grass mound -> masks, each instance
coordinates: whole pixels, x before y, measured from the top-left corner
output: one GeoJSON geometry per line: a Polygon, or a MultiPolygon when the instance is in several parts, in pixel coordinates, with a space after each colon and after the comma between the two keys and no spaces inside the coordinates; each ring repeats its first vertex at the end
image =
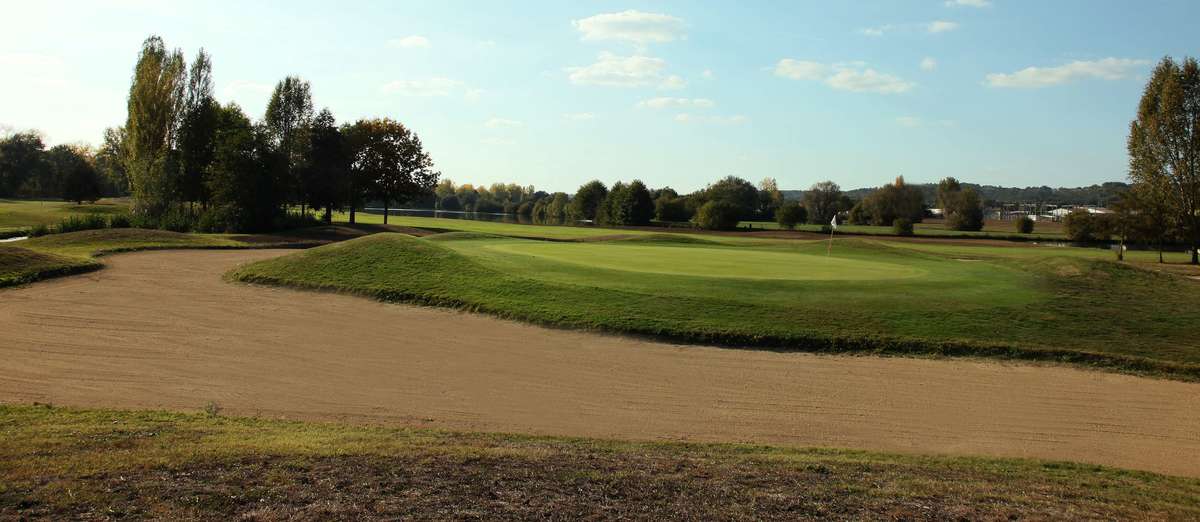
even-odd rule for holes
{"type": "Polygon", "coordinates": [[[1200,517],[1200,480],[1066,463],[1008,459],[911,456],[826,449],[789,449],[740,445],[625,442],[337,425],[152,412],[125,412],[0,405],[0,518],[331,519],[395,518],[438,519],[539,519],[564,517],[594,519],[989,519],[1190,519],[1200,517]]]}
{"type": "Polygon", "coordinates": [[[1055,260],[1047,265],[1113,272],[1107,277],[1062,277],[1056,269],[993,261],[962,263],[953,258],[857,242],[839,247],[839,257],[813,256],[809,244],[721,249],[701,245],[672,247],[516,240],[434,241],[398,234],[378,234],[243,266],[229,275],[235,280],[352,293],[389,301],[453,307],[551,326],[615,332],[687,342],[801,351],[903,355],[973,356],[1061,362],[1141,374],[1153,374],[1191,380],[1200,379],[1200,352],[1194,345],[1200,314],[1195,306],[1176,306],[1188,296],[1169,277],[1084,259],[1055,260]],[[615,269],[615,262],[654,248],[671,251],[665,265],[687,265],[690,256],[712,266],[713,250],[782,256],[794,250],[794,270],[808,270],[819,275],[843,264],[862,274],[860,279],[761,279],[615,269]],[[895,265],[921,273],[917,276],[875,280],[872,263],[895,265]],[[1127,303],[1106,299],[1116,291],[1154,304],[1126,314],[1127,303]]]}
{"type": "Polygon", "coordinates": [[[91,260],[66,257],[9,245],[0,245],[0,287],[19,285],[57,276],[67,275],[85,272],[99,268],[99,263],[91,260]]]}
{"type": "Polygon", "coordinates": [[[149,249],[185,248],[227,248],[246,247],[246,244],[223,236],[191,234],[157,230],[127,228],[91,230],[50,235],[26,240],[23,245],[27,248],[79,256],[89,256],[149,249]]]}

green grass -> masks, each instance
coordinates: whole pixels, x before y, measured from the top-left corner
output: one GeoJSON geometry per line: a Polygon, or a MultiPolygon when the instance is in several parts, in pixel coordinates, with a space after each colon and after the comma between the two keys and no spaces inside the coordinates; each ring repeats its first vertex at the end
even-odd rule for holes
{"type": "Polygon", "coordinates": [[[9,245],[0,244],[0,287],[19,285],[57,276],[81,273],[99,268],[101,264],[92,260],[80,259],[26,249],[9,245]]]}
{"type": "Polygon", "coordinates": [[[963,254],[960,247],[849,239],[835,241],[832,257],[825,257],[826,242],[784,241],[727,244],[676,242],[669,235],[661,240],[560,242],[473,235],[422,239],[400,234],[380,234],[244,266],[230,275],[236,280],[356,293],[385,300],[462,308],[547,325],[635,334],[682,341],[791,350],[909,355],[980,356],[1066,362],[1128,372],[1200,380],[1200,311],[1191,296],[1198,288],[1194,281],[1097,259],[1085,248],[1064,257],[1051,248],[993,248],[963,254]]]}
{"type": "MultiPolygon", "coordinates": [[[[981,231],[962,231],[949,229],[939,220],[930,220],[926,222],[914,224],[914,234],[918,236],[944,238],[983,239],[994,239],[1028,241],[1067,241],[1061,223],[1045,222],[1037,223],[1034,232],[1027,234],[1018,233],[1012,221],[987,221],[981,231]]],[[[838,232],[845,234],[891,236],[897,235],[891,226],[839,224],[838,232]]],[[[776,222],[764,221],[744,221],[741,226],[751,226],[755,229],[774,230],[782,229],[776,222]]],[[[824,224],[802,224],[796,226],[794,230],[808,232],[822,232],[824,224]]]]}
{"type": "Polygon", "coordinates": [[[128,412],[0,405],[0,518],[311,519],[413,518],[418,519],[788,519],[1191,519],[1200,517],[1200,480],[1070,463],[1012,459],[914,456],[827,449],[792,449],[730,444],[648,443],[338,425],[157,412],[128,412]]]}
{"type": "Polygon", "coordinates": [[[72,202],[17,200],[0,199],[0,234],[26,230],[38,225],[56,225],[69,216],[78,215],[99,215],[108,216],[128,213],[128,205],[120,200],[102,200],[94,204],[78,205],[72,202]]]}

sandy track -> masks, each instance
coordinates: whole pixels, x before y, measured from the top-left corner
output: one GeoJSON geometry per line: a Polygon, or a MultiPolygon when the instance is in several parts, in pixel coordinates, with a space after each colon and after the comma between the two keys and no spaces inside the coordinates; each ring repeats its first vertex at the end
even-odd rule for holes
{"type": "Polygon", "coordinates": [[[88,406],[197,410],[212,400],[232,414],[376,422],[460,429],[621,438],[751,442],[803,446],[832,446],[892,451],[1032,457],[1081,461],[1200,477],[1200,385],[1066,369],[979,362],[820,356],[682,346],[548,329],[444,310],[384,304],[360,298],[224,283],[220,274],[239,263],[281,255],[287,251],[154,251],[116,256],[99,272],[0,291],[0,401],[88,406]]]}

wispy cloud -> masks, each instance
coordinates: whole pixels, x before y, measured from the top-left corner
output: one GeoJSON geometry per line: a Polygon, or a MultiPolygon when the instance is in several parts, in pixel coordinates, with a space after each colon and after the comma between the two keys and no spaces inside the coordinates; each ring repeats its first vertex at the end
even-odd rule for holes
{"type": "Polygon", "coordinates": [[[956,22],[941,20],[937,20],[927,24],[927,31],[930,33],[940,33],[952,31],[958,28],[959,24],[956,22]]]}
{"type": "Polygon", "coordinates": [[[879,72],[862,63],[841,63],[828,65],[817,62],[788,59],[783,59],[774,67],[774,73],[778,76],[796,80],[821,81],[830,87],[839,90],[888,94],[904,93],[912,89],[915,84],[893,75],[879,72]]]}
{"type": "Polygon", "coordinates": [[[1090,61],[1076,61],[1053,67],[1030,67],[1011,73],[993,73],[986,76],[985,82],[988,86],[1000,88],[1038,88],[1064,84],[1078,79],[1089,78],[1108,80],[1118,80],[1128,77],[1134,69],[1149,64],[1148,60],[1108,57],[1103,59],[1090,61]]]}
{"type": "Polygon", "coordinates": [[[938,65],[937,60],[931,57],[926,57],[921,60],[919,65],[920,69],[924,71],[935,71],[938,65]]]}
{"type": "Polygon", "coordinates": [[[698,115],[687,113],[678,113],[673,118],[676,122],[683,123],[715,124],[734,125],[745,123],[750,120],[743,115],[720,116],[698,115]]]}
{"type": "Polygon", "coordinates": [[[572,21],[573,26],[581,33],[583,40],[594,41],[614,40],[631,42],[640,45],[675,41],[684,37],[685,24],[683,20],[666,14],[648,13],[635,10],[628,10],[621,12],[600,14],[572,21]]]}
{"type": "Polygon", "coordinates": [[[463,82],[443,77],[434,77],[425,79],[405,80],[399,80],[387,83],[380,88],[382,92],[390,94],[398,94],[406,96],[423,97],[429,97],[448,96],[464,86],[463,82]]]}
{"type": "Polygon", "coordinates": [[[981,8],[988,7],[992,5],[990,0],[946,0],[944,4],[948,7],[968,7],[981,8]]]}
{"type": "Polygon", "coordinates": [[[590,65],[566,68],[570,82],[577,85],[592,85],[626,87],[654,85],[664,81],[662,74],[667,62],[663,59],[639,55],[629,56],[619,56],[604,51],[598,57],[596,62],[590,65]]]}
{"type": "Polygon", "coordinates": [[[655,97],[638,102],[636,106],[640,108],[660,109],[669,108],[691,107],[698,108],[710,108],[716,105],[711,99],[701,98],[655,97]]]}
{"type": "Polygon", "coordinates": [[[592,120],[596,118],[596,114],[589,112],[582,112],[578,113],[569,113],[563,114],[563,118],[572,121],[588,121],[592,120]]]}

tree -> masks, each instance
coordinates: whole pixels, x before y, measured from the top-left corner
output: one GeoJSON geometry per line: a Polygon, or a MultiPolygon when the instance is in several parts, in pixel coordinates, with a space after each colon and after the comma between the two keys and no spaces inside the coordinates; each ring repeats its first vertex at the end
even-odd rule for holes
{"type": "Polygon", "coordinates": [[[178,50],[167,51],[161,38],[153,35],[144,41],[134,72],[128,99],[128,115],[125,127],[126,131],[127,170],[129,175],[134,212],[158,218],[173,201],[173,181],[168,173],[173,159],[171,155],[177,140],[180,118],[183,111],[186,76],[186,69],[182,52],[178,50]]]}
{"type": "Polygon", "coordinates": [[[778,188],[778,184],[775,178],[768,177],[760,181],[758,189],[758,213],[761,217],[768,218],[776,215],[776,211],[784,204],[784,200],[782,192],[778,188]]]}
{"type": "Polygon", "coordinates": [[[50,149],[47,154],[47,160],[53,181],[54,195],[60,196],[63,200],[75,202],[80,205],[85,201],[94,201],[100,198],[101,192],[101,181],[89,153],[85,148],[66,145],[59,145],[50,149]]]}
{"type": "Polygon", "coordinates": [[[1131,121],[1127,147],[1130,158],[1129,176],[1135,186],[1153,187],[1143,192],[1162,198],[1165,206],[1174,215],[1175,225],[1191,247],[1191,264],[1200,264],[1200,154],[1200,66],[1194,58],[1185,58],[1180,64],[1166,56],[1156,67],[1148,80],[1138,107],[1136,120],[1131,121]]]}
{"type": "Polygon", "coordinates": [[[704,201],[725,201],[735,206],[738,210],[738,217],[743,220],[755,218],[759,208],[759,199],[758,190],[753,184],[746,180],[735,176],[728,176],[712,184],[708,185],[704,191],[702,197],[704,201]]]}
{"type": "Polygon", "coordinates": [[[303,200],[298,175],[308,158],[309,139],[307,135],[313,118],[313,107],[310,83],[294,76],[288,76],[276,84],[264,114],[264,123],[272,143],[281,154],[283,158],[281,177],[292,202],[303,204],[303,200]]]}
{"type": "Polygon", "coordinates": [[[1107,235],[1104,231],[1098,215],[1094,215],[1085,209],[1076,209],[1066,216],[1064,220],[1064,227],[1066,235],[1071,241],[1078,242],[1089,242],[1099,239],[1106,239],[1107,235]]]}
{"type": "Polygon", "coordinates": [[[350,152],[352,178],[369,181],[369,193],[384,202],[384,224],[388,219],[389,206],[393,202],[402,202],[412,198],[432,193],[440,174],[433,170],[433,161],[424,149],[418,136],[399,122],[387,118],[359,120],[349,130],[347,140],[350,152]]]}
{"type": "Polygon", "coordinates": [[[969,187],[953,198],[953,206],[943,209],[946,219],[946,224],[948,228],[961,231],[977,231],[982,230],[984,223],[984,215],[983,205],[978,193],[975,189],[969,187]]]}
{"type": "Polygon", "coordinates": [[[654,217],[655,213],[655,203],[649,191],[644,183],[639,180],[635,180],[630,183],[628,189],[632,199],[632,205],[631,214],[632,220],[631,224],[641,226],[649,224],[654,217]]]}
{"type": "Polygon", "coordinates": [[[919,189],[906,184],[901,175],[891,184],[885,185],[876,190],[863,199],[858,219],[867,218],[873,225],[891,226],[896,219],[906,219],[913,223],[921,221],[924,213],[923,196],[919,189]]]}
{"type": "Polygon", "coordinates": [[[804,223],[807,217],[805,208],[798,202],[794,201],[789,201],[784,203],[776,209],[775,214],[776,221],[781,228],[785,228],[790,230],[794,229],[797,224],[804,223]]]}
{"type": "Polygon", "coordinates": [[[678,197],[673,192],[664,192],[659,197],[654,200],[655,218],[660,221],[667,222],[682,222],[691,220],[692,214],[688,209],[686,199],[678,197]]]}
{"type": "Polygon", "coordinates": [[[332,213],[334,209],[341,208],[349,198],[350,182],[350,159],[344,137],[331,112],[324,108],[314,119],[309,134],[309,159],[301,170],[301,192],[306,203],[314,208],[324,208],[324,222],[332,222],[332,213]]]}
{"type": "Polygon", "coordinates": [[[943,215],[946,215],[947,209],[956,206],[957,198],[961,195],[962,187],[958,180],[952,177],[947,177],[940,181],[937,187],[936,205],[943,211],[943,215]]]}
{"type": "Polygon", "coordinates": [[[256,232],[272,229],[281,212],[280,186],[275,174],[284,159],[273,150],[268,133],[260,127],[256,128],[237,105],[232,103],[218,110],[214,155],[205,177],[211,197],[212,208],[202,218],[202,227],[211,231],[236,232],[256,232]]]}
{"type": "Polygon", "coordinates": [[[580,187],[566,210],[566,218],[574,222],[586,220],[594,220],[601,202],[608,196],[608,189],[603,183],[597,180],[593,180],[580,187]]]}
{"type": "Polygon", "coordinates": [[[597,207],[595,222],[602,225],[628,225],[632,223],[633,199],[628,187],[624,183],[617,181],[606,196],[597,207]]]}
{"type": "Polygon", "coordinates": [[[220,108],[214,97],[211,73],[212,65],[208,54],[202,48],[198,53],[190,69],[184,101],[182,120],[179,131],[178,149],[180,174],[178,182],[179,196],[184,201],[200,203],[202,209],[207,207],[209,196],[204,177],[213,157],[218,112],[220,108]]]}
{"type": "Polygon", "coordinates": [[[692,223],[699,228],[710,230],[731,230],[736,228],[740,221],[741,208],[728,200],[722,199],[707,202],[699,208],[692,219],[692,223]]]}
{"type": "Polygon", "coordinates": [[[1016,220],[1015,227],[1016,231],[1021,234],[1030,234],[1034,231],[1035,225],[1035,221],[1028,216],[1023,216],[1016,220]]]}
{"type": "Polygon", "coordinates": [[[45,158],[45,146],[40,135],[32,131],[12,134],[0,140],[0,197],[11,197],[16,195],[29,179],[41,177],[46,169],[45,158]]]}
{"type": "Polygon", "coordinates": [[[116,196],[128,194],[130,190],[128,174],[126,169],[127,157],[125,146],[125,129],[121,127],[111,127],[104,130],[103,141],[95,156],[96,170],[104,177],[106,184],[110,187],[109,194],[116,196]]]}
{"type": "Polygon", "coordinates": [[[808,212],[808,216],[811,223],[820,224],[830,223],[835,214],[842,210],[839,205],[842,194],[839,186],[831,181],[822,181],[811,186],[804,196],[804,204],[808,212]]]}

